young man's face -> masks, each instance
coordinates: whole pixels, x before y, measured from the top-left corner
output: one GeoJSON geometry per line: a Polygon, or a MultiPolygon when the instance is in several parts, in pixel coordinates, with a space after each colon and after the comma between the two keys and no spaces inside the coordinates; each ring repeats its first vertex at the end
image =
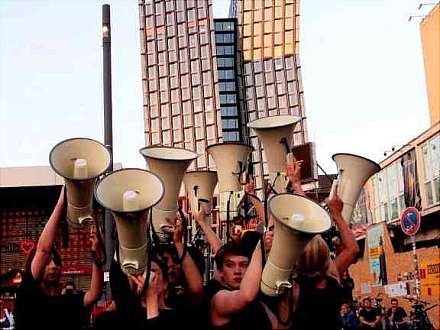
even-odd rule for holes
{"type": "Polygon", "coordinates": [[[179,281],[180,276],[181,268],[180,264],[175,262],[175,257],[174,257],[168,252],[163,252],[163,257],[166,262],[168,270],[168,274],[169,282],[174,285],[178,283],[179,281]]]}
{"type": "Polygon", "coordinates": [[[396,309],[398,306],[398,301],[393,300],[391,303],[391,307],[394,309],[396,309]]]}
{"type": "Polygon", "coordinates": [[[347,315],[349,311],[349,310],[345,304],[344,303],[341,307],[341,314],[343,315],[347,315]]]}
{"type": "Polygon", "coordinates": [[[363,301],[363,307],[366,308],[370,308],[371,306],[371,301],[367,299],[363,301]]]}
{"type": "Polygon", "coordinates": [[[59,282],[61,274],[61,267],[55,264],[55,263],[52,258],[48,265],[46,265],[42,281],[49,284],[54,284],[59,282]]]}
{"type": "Polygon", "coordinates": [[[240,285],[249,263],[249,258],[244,256],[230,255],[225,256],[223,261],[222,268],[219,272],[222,280],[224,284],[233,289],[239,289],[240,285]]]}

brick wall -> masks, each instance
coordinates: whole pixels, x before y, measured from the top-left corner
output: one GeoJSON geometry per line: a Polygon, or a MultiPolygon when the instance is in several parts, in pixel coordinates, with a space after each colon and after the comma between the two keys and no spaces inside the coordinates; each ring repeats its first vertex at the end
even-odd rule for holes
{"type": "MultiPolygon", "coordinates": [[[[394,252],[388,230],[385,225],[384,232],[384,247],[386,262],[386,267],[388,284],[392,284],[398,282],[397,278],[399,274],[413,271],[413,256],[412,251],[400,253],[394,252]]],[[[353,297],[357,298],[366,296],[375,297],[378,293],[382,293],[384,300],[383,302],[387,308],[390,306],[390,298],[385,293],[383,286],[371,286],[372,292],[367,294],[361,294],[361,283],[374,283],[373,276],[370,272],[368,252],[368,242],[366,240],[363,258],[349,268],[351,277],[355,280],[355,288],[353,291],[353,297]]],[[[436,247],[420,248],[417,251],[419,262],[425,260],[439,259],[439,249],[436,247]]],[[[439,306],[428,311],[429,318],[438,330],[440,326],[439,315],[439,306]]],[[[425,290],[423,290],[421,299],[432,304],[440,304],[438,295],[427,295],[425,290]]],[[[411,311],[411,303],[407,300],[401,297],[398,302],[407,312],[411,311]]]]}

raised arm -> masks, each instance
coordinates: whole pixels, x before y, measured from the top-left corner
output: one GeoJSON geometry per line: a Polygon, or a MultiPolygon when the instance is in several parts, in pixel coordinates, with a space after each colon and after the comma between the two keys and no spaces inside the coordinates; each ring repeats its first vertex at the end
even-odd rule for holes
{"type": "MultiPolygon", "coordinates": [[[[102,266],[98,265],[94,260],[92,268],[92,274],[91,281],[89,289],[84,296],[83,302],[85,307],[87,307],[91,305],[99,299],[102,293],[103,281],[103,273],[102,266]]],[[[98,256],[104,254],[99,243],[98,238],[96,233],[91,233],[90,238],[91,246],[91,250],[96,252],[98,256]]]]}
{"type": "Polygon", "coordinates": [[[301,165],[303,161],[298,161],[294,159],[293,163],[286,162],[286,174],[289,178],[291,187],[296,194],[303,196],[305,196],[305,192],[303,190],[301,183],[301,165]]]}
{"type": "Polygon", "coordinates": [[[206,223],[206,213],[204,209],[202,208],[199,212],[196,217],[195,216],[196,221],[202,230],[205,235],[207,240],[211,247],[213,255],[214,254],[218,253],[217,252],[223,244],[219,237],[216,234],[212,229],[210,225],[206,223]]]}
{"type": "Polygon", "coordinates": [[[63,212],[64,200],[64,193],[65,189],[63,185],[61,190],[59,198],[53,210],[51,215],[44,228],[39,238],[36,249],[35,255],[31,263],[31,271],[33,278],[38,280],[42,275],[46,266],[49,261],[51,254],[52,247],[56,237],[58,225],[60,219],[63,212]]]}
{"type": "Polygon", "coordinates": [[[195,301],[202,296],[203,290],[203,280],[201,275],[194,261],[189,253],[184,253],[184,247],[182,241],[182,223],[180,219],[176,219],[174,233],[174,243],[180,259],[183,257],[182,264],[182,268],[190,298],[195,298],[195,301]]]}
{"type": "Polygon", "coordinates": [[[343,203],[336,193],[332,199],[328,200],[327,205],[334,221],[340,233],[343,247],[340,253],[336,257],[334,262],[340,278],[342,278],[343,273],[352,264],[356,257],[359,252],[359,248],[356,240],[353,234],[348,225],[345,221],[342,216],[343,203]]]}
{"type": "Polygon", "coordinates": [[[240,311],[253,301],[255,300],[259,291],[262,272],[262,259],[260,243],[258,243],[254,251],[249,265],[244,275],[238,290],[229,291],[227,290],[221,290],[215,294],[211,301],[211,315],[213,315],[215,319],[228,319],[231,315],[240,311]]]}

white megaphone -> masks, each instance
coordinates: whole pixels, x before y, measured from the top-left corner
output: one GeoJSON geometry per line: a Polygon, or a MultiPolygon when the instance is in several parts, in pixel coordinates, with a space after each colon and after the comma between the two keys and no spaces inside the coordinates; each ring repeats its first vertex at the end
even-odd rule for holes
{"type": "Polygon", "coordinates": [[[269,296],[276,296],[282,294],[284,290],[291,287],[289,280],[297,260],[302,253],[307,243],[317,234],[327,231],[331,225],[331,217],[325,209],[309,198],[293,194],[283,193],[273,196],[269,201],[269,209],[274,218],[274,233],[272,245],[267,261],[263,270],[261,283],[260,287],[263,293],[269,296]]]}
{"type": "Polygon", "coordinates": [[[296,124],[301,121],[301,117],[286,115],[280,115],[276,116],[266,117],[249,122],[247,126],[255,131],[265,151],[269,174],[270,181],[275,190],[279,193],[286,192],[288,180],[285,173],[285,169],[287,154],[290,153],[293,146],[293,135],[296,124]]]}
{"type": "Polygon", "coordinates": [[[68,204],[67,209],[67,222],[73,227],[77,228],[82,226],[84,222],[93,218],[93,190],[96,179],[108,169],[111,161],[111,156],[107,148],[99,142],[88,138],[71,138],[63,141],[57,144],[51,151],[49,157],[49,161],[52,168],[58,175],[64,177],[68,204]]]}
{"type": "Polygon", "coordinates": [[[187,169],[193,160],[197,158],[197,154],[192,151],[180,148],[161,146],[150,146],[140,149],[140,153],[144,156],[149,170],[161,177],[164,183],[165,192],[164,197],[153,209],[152,218],[153,228],[162,241],[168,238],[165,230],[172,229],[178,208],[178,198],[184,174],[187,169]]]}
{"type": "Polygon", "coordinates": [[[96,200],[104,207],[111,210],[115,219],[118,236],[119,246],[119,260],[121,268],[125,273],[134,275],[143,274],[147,266],[148,252],[148,239],[149,209],[158,203],[162,198],[164,194],[164,187],[161,179],[155,174],[145,170],[131,168],[133,169],[123,169],[115,171],[104,177],[97,183],[95,194],[96,200]]]}
{"type": "Polygon", "coordinates": [[[376,163],[366,158],[356,155],[344,153],[337,153],[332,156],[332,158],[336,164],[338,172],[338,176],[332,187],[330,194],[330,199],[336,190],[338,195],[344,204],[342,212],[342,216],[347,223],[350,223],[355,205],[359,197],[361,190],[369,178],[374,174],[380,171],[380,166],[376,163]]]}
{"type": "MultiPolygon", "coordinates": [[[[212,207],[212,201],[215,188],[217,184],[217,172],[213,171],[188,171],[184,176],[183,181],[185,186],[185,190],[188,196],[190,208],[194,218],[196,217],[202,207],[209,215],[212,207]]],[[[195,221],[191,221],[191,238],[197,229],[195,221]]],[[[207,217],[210,219],[210,216],[207,217]]]]}
{"type": "Polygon", "coordinates": [[[220,221],[232,221],[234,217],[239,215],[239,206],[245,194],[240,182],[240,176],[246,169],[249,156],[253,149],[250,145],[237,142],[228,142],[224,143],[219,143],[208,146],[206,150],[212,157],[216,165],[219,185],[220,199],[220,221]]]}

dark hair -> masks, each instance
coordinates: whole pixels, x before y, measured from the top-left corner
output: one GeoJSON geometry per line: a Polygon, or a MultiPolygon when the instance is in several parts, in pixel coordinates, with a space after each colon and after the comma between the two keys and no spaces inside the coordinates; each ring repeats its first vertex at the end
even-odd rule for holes
{"type": "Polygon", "coordinates": [[[396,298],[392,298],[391,301],[391,303],[394,301],[398,303],[398,299],[396,298]]]}
{"type": "Polygon", "coordinates": [[[363,298],[362,302],[369,301],[371,302],[371,298],[370,297],[366,297],[364,298],[363,298]]]}
{"type": "Polygon", "coordinates": [[[215,256],[215,261],[217,269],[221,270],[222,269],[224,260],[226,256],[234,255],[235,256],[243,256],[249,258],[250,258],[249,250],[244,244],[232,242],[227,242],[229,243],[224,244],[217,252],[215,256]]]}
{"type": "Polygon", "coordinates": [[[75,283],[73,282],[75,281],[69,280],[65,282],[64,287],[71,286],[75,289],[76,287],[75,283]]]}

